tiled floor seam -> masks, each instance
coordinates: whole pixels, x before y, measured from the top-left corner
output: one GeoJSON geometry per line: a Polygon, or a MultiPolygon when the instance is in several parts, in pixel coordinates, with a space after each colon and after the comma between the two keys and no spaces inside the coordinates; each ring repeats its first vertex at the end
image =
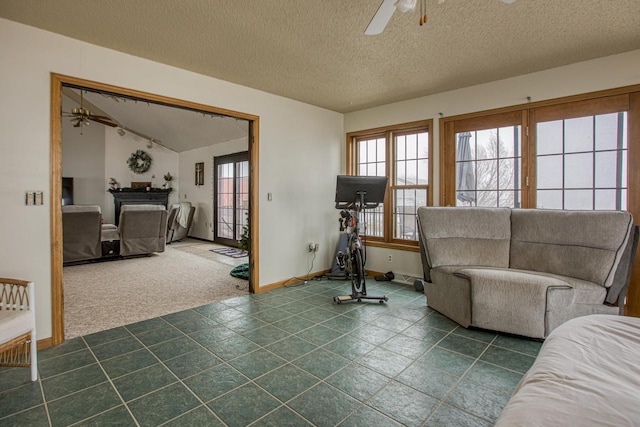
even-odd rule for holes
{"type": "Polygon", "coordinates": [[[447,399],[449,396],[458,386],[464,379],[468,372],[475,366],[478,361],[480,361],[480,357],[489,349],[492,344],[498,337],[497,334],[483,351],[465,371],[442,399],[439,399],[439,403],[432,411],[422,425],[425,425],[428,421],[439,408],[445,403],[466,413],[474,417],[490,422],[492,425],[496,420],[489,420],[469,412],[465,409],[457,406],[451,402],[447,402],[447,399]]]}
{"type": "MultiPolygon", "coordinates": [[[[136,424],[136,426],[140,426],[139,422],[133,414],[128,406],[127,406],[125,401],[110,377],[96,356],[91,348],[83,337],[81,338],[91,353],[93,357],[97,360],[98,365],[107,379],[107,381],[113,389],[122,403],[124,407],[132,418],[136,424]]],[[[97,414],[95,416],[101,415],[103,413],[105,413],[115,408],[110,408],[100,414],[97,414]]],[[[85,419],[78,422],[78,423],[87,420],[85,419]]],[[[86,419],[94,418],[90,417],[86,419]]]]}
{"type": "MultiPolygon", "coordinates": [[[[142,396],[139,396],[129,401],[132,402],[140,399],[144,396],[151,394],[175,384],[178,382],[190,392],[198,401],[202,405],[206,407],[208,411],[212,413],[218,420],[222,421],[206,404],[197,393],[196,393],[181,380],[166,364],[135,335],[132,336],[143,346],[143,348],[150,352],[163,367],[175,377],[177,381],[154,390],[142,396]]],[[[112,386],[122,401],[126,409],[135,421],[138,426],[139,424],[137,419],[133,414],[128,405],[124,400],[113,383],[110,381],[112,386]]],[[[202,348],[209,351],[197,341],[193,340],[195,342],[202,348]]],[[[166,342],[181,338],[180,336],[171,340],[163,341],[166,342]]],[[[184,336],[189,336],[183,333],[184,336]]],[[[181,416],[185,414],[184,413],[179,415],[181,416]]]]}

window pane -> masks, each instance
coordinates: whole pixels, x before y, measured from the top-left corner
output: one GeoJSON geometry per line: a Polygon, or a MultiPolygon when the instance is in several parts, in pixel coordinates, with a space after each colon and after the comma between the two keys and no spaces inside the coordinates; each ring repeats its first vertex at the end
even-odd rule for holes
{"type": "Polygon", "coordinates": [[[514,189],[519,188],[519,175],[516,174],[516,167],[517,167],[515,159],[502,159],[498,161],[498,177],[499,175],[498,187],[500,190],[507,189],[514,189]]]}
{"type": "Polygon", "coordinates": [[[571,210],[593,210],[593,191],[589,190],[566,190],[564,197],[564,209],[571,210]]]}
{"type": "Polygon", "coordinates": [[[428,160],[424,159],[425,160],[418,160],[418,184],[421,185],[427,185],[428,183],[428,160]]]}
{"type": "Polygon", "coordinates": [[[423,159],[429,157],[428,142],[428,133],[424,132],[418,134],[418,157],[423,159]]]}
{"type": "Polygon", "coordinates": [[[476,132],[477,158],[480,159],[492,159],[497,158],[497,138],[495,130],[484,130],[476,132]]]}
{"type": "Polygon", "coordinates": [[[406,185],[416,185],[417,183],[417,161],[415,160],[410,160],[406,162],[406,174],[407,172],[406,181],[406,185]]]}
{"type": "Polygon", "coordinates": [[[407,189],[405,190],[394,190],[394,238],[398,239],[417,240],[416,212],[417,206],[421,206],[423,202],[426,202],[426,190],[407,189]]]}
{"type": "Polygon", "coordinates": [[[406,183],[406,161],[397,161],[396,164],[396,185],[405,185],[406,183]]]}
{"type": "Polygon", "coordinates": [[[565,188],[593,188],[593,153],[586,153],[584,154],[571,154],[565,156],[565,188]]]}
{"type": "Polygon", "coordinates": [[[557,121],[538,123],[536,128],[537,132],[537,155],[552,154],[563,153],[563,120],[557,121]]]}
{"type": "Polygon", "coordinates": [[[563,188],[563,169],[562,156],[555,155],[553,156],[546,156],[538,157],[537,162],[537,176],[536,180],[538,189],[550,189],[554,188],[556,189],[563,188]]]}
{"type": "Polygon", "coordinates": [[[416,159],[417,157],[417,136],[416,134],[406,135],[406,151],[407,159],[416,159]]]}
{"type": "Polygon", "coordinates": [[[520,205],[520,191],[500,191],[499,194],[498,207],[509,207],[514,208],[520,205]]]}
{"type": "Polygon", "coordinates": [[[406,147],[405,137],[404,136],[400,136],[395,138],[396,152],[396,160],[402,160],[406,159],[405,149],[406,147]]]}
{"type": "Polygon", "coordinates": [[[477,206],[482,207],[494,207],[498,206],[498,191],[477,191],[477,206]]]}
{"type": "Polygon", "coordinates": [[[381,138],[377,139],[377,160],[383,162],[386,160],[386,155],[385,140],[384,138],[381,138]]]}
{"type": "Polygon", "coordinates": [[[584,117],[569,119],[565,120],[565,152],[576,152],[593,151],[593,116],[588,117],[584,117]]]}
{"type": "Polygon", "coordinates": [[[595,184],[596,188],[615,188],[618,182],[618,178],[623,178],[617,174],[622,171],[618,169],[618,156],[622,157],[622,151],[606,151],[595,153],[596,163],[595,184]]]}
{"type": "Polygon", "coordinates": [[[537,190],[537,208],[544,209],[563,209],[563,194],[562,190],[537,190]]]}
{"type": "Polygon", "coordinates": [[[365,210],[364,217],[364,231],[361,233],[367,236],[378,237],[383,237],[384,226],[383,222],[384,218],[384,208],[382,204],[374,209],[369,209],[365,210]]]}
{"type": "Polygon", "coordinates": [[[621,195],[620,191],[612,190],[595,190],[595,210],[616,210],[619,203],[619,199],[621,195]]]}
{"type": "Polygon", "coordinates": [[[376,140],[369,140],[371,141],[367,141],[367,155],[366,160],[368,163],[377,161],[377,155],[376,157],[377,149],[376,151],[377,145],[376,140]]]}
{"type": "Polygon", "coordinates": [[[617,148],[618,142],[617,134],[618,122],[618,113],[612,113],[603,115],[596,116],[595,127],[595,135],[596,133],[595,144],[596,150],[613,150],[617,148]]]}
{"type": "Polygon", "coordinates": [[[520,144],[520,126],[510,126],[510,127],[498,128],[499,158],[505,158],[520,156],[521,151],[520,144]]]}
{"type": "Polygon", "coordinates": [[[477,186],[478,190],[490,190],[497,189],[498,167],[498,160],[485,160],[483,161],[478,161],[476,166],[477,180],[477,186]]]}

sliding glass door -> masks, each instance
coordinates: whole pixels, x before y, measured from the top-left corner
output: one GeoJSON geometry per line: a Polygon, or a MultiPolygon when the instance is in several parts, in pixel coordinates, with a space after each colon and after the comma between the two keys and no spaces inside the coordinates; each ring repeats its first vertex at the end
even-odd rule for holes
{"type": "Polygon", "coordinates": [[[229,246],[237,247],[242,234],[243,227],[247,224],[247,219],[249,204],[249,170],[248,151],[231,155],[214,157],[214,177],[215,181],[214,208],[215,216],[214,241],[229,246]]]}

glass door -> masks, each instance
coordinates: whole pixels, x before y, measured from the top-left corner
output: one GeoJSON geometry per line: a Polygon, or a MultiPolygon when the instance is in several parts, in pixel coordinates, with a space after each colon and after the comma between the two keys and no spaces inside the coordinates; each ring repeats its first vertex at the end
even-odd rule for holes
{"type": "Polygon", "coordinates": [[[214,175],[215,183],[214,206],[215,218],[214,241],[228,246],[237,247],[242,234],[243,228],[247,223],[249,204],[249,170],[248,151],[231,155],[214,158],[214,175]]]}

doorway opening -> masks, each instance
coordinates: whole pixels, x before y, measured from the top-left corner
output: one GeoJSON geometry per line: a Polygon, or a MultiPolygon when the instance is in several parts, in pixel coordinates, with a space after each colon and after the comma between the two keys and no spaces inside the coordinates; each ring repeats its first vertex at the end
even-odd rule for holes
{"type": "Polygon", "coordinates": [[[51,135],[50,210],[51,232],[51,280],[52,330],[51,345],[61,344],[64,340],[63,275],[62,265],[63,261],[62,250],[62,115],[62,87],[71,87],[112,94],[134,100],[170,106],[219,116],[223,116],[248,122],[248,155],[250,167],[248,167],[248,210],[253,227],[249,243],[249,289],[251,293],[258,291],[258,189],[259,117],[248,114],[139,91],[52,73],[51,78],[51,135]]]}

